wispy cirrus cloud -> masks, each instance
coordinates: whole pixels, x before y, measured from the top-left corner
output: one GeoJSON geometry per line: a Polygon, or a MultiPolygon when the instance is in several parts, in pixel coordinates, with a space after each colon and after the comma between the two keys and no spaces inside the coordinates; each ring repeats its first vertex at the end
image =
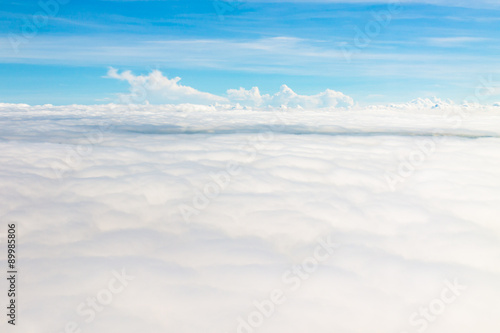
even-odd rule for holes
{"type": "Polygon", "coordinates": [[[437,37],[425,38],[426,42],[434,46],[448,47],[452,47],[459,46],[467,44],[484,42],[492,39],[489,38],[479,37],[460,36],[455,37],[437,37]]]}
{"type": "Polygon", "coordinates": [[[474,8],[486,8],[499,7],[498,1],[494,0],[479,0],[475,1],[461,0],[390,0],[315,0],[311,1],[305,0],[249,0],[245,2],[256,3],[303,3],[307,2],[322,3],[330,3],[353,4],[386,4],[390,3],[413,4],[427,4],[439,6],[459,7],[474,8]]]}
{"type": "MultiPolygon", "coordinates": [[[[101,66],[151,66],[151,64],[173,68],[222,70],[259,73],[276,73],[290,75],[309,75],[350,77],[355,76],[384,76],[391,75],[407,77],[409,74],[420,77],[433,77],[437,71],[453,74],[460,67],[462,72],[491,70],[498,57],[488,54],[462,54],[451,57],[447,54],[436,54],[424,49],[409,52],[401,49],[409,41],[374,41],[370,48],[354,54],[351,63],[347,63],[339,42],[282,36],[247,39],[159,39],[155,36],[136,38],[138,37],[108,36],[104,38],[86,36],[79,38],[79,42],[76,46],[72,37],[41,37],[33,40],[23,48],[19,54],[15,55],[10,51],[6,42],[0,50],[0,63],[28,63],[101,66]],[[476,63],[475,67],[464,67],[462,62],[476,63]],[[405,67],[405,71],[401,71],[401,66],[405,67]],[[418,67],[425,66],[425,71],[418,67]]],[[[454,38],[439,39],[427,37],[426,44],[455,45],[468,42],[479,42],[479,39],[454,38]]],[[[412,45],[422,45],[422,39],[415,39],[412,45]]]]}

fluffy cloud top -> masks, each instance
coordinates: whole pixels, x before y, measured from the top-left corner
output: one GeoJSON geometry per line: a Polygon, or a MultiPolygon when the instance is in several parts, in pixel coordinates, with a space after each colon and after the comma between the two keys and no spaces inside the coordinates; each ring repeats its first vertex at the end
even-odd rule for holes
{"type": "Polygon", "coordinates": [[[313,109],[342,107],[344,108],[353,106],[354,102],[352,98],[340,92],[328,89],[315,95],[299,95],[286,85],[282,85],[277,93],[272,95],[266,94],[262,95],[258,87],[254,87],[249,90],[243,88],[235,89],[229,89],[226,96],[219,96],[198,90],[178,83],[182,79],[178,77],[170,79],[156,69],[147,75],[135,75],[130,71],[124,71],[120,73],[114,68],[110,68],[106,77],[126,81],[131,85],[129,93],[120,95],[120,102],[140,104],[147,102],[158,104],[170,103],[175,104],[185,103],[196,104],[228,104],[258,107],[278,107],[282,106],[313,109]]]}
{"type": "Polygon", "coordinates": [[[353,99],[350,97],[342,93],[328,89],[325,91],[315,95],[300,95],[296,93],[286,85],[282,85],[277,93],[273,95],[266,94],[262,95],[257,87],[247,90],[243,88],[237,89],[229,89],[227,92],[228,96],[231,101],[246,105],[250,105],[259,107],[266,106],[279,106],[283,105],[291,107],[314,108],[350,107],[354,105],[353,99]]]}
{"type": "Polygon", "coordinates": [[[121,94],[121,101],[130,102],[139,104],[147,101],[150,102],[184,103],[202,104],[219,103],[228,102],[225,98],[208,93],[199,91],[191,87],[179,84],[181,78],[177,77],[170,79],[162,74],[159,70],[154,70],[147,75],[135,75],[130,71],[124,71],[120,74],[116,68],[110,68],[106,77],[126,81],[130,84],[130,94],[121,94]]]}
{"type": "MultiPolygon", "coordinates": [[[[460,128],[442,116],[443,109],[428,109],[433,115],[395,109],[346,112],[271,112],[222,109],[208,106],[140,105],[46,106],[9,105],[0,105],[0,220],[18,223],[22,270],[19,324],[12,333],[69,332],[72,323],[84,332],[101,333],[111,332],[248,333],[251,329],[238,329],[241,318],[247,319],[275,288],[284,290],[286,299],[254,332],[270,333],[391,332],[417,332],[424,323],[429,326],[427,332],[498,333],[500,326],[498,319],[500,238],[500,150],[500,111],[493,107],[487,112],[470,111],[460,128]],[[310,260],[320,239],[328,235],[341,246],[313,271],[310,260]],[[439,301],[447,279],[467,286],[442,312],[439,301]],[[136,277],[110,299],[106,295],[114,270],[136,277]],[[307,279],[291,273],[293,284],[281,277],[309,259],[307,279]],[[199,210],[186,224],[179,208],[186,204],[199,210]],[[405,179],[391,190],[386,180],[387,171],[405,179]],[[432,304],[432,320],[425,321],[419,310],[432,304]],[[92,318],[86,315],[93,308],[86,303],[93,298],[100,300],[92,318]],[[229,162],[238,165],[240,172],[227,178],[229,162]],[[200,194],[210,195],[209,203],[200,194]]],[[[0,331],[9,333],[5,320],[0,323],[0,331]]],[[[0,280],[0,290],[7,290],[6,279],[0,280]]],[[[6,255],[2,255],[0,265],[6,267],[6,255]]]]}

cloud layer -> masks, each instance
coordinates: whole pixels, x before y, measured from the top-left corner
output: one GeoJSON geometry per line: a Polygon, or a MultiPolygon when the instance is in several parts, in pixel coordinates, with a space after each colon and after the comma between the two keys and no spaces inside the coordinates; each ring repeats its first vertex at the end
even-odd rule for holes
{"type": "MultiPolygon", "coordinates": [[[[421,325],[410,322],[411,315],[440,298],[447,279],[468,287],[429,325],[428,332],[498,333],[497,304],[500,297],[499,274],[500,245],[499,208],[500,192],[499,109],[470,109],[460,127],[442,115],[450,114],[450,108],[430,108],[425,102],[417,106],[422,112],[400,107],[349,112],[249,111],[202,106],[144,105],[54,106],[0,105],[0,182],[0,220],[18,222],[22,269],[19,330],[24,333],[61,332],[73,321],[83,330],[96,333],[113,332],[238,332],[239,318],[247,318],[276,288],[286,290],[286,299],[255,331],[266,333],[341,332],[416,332],[421,325]],[[329,235],[341,246],[292,292],[282,275],[314,255],[319,239],[329,235]],[[101,308],[90,321],[78,313],[79,304],[104,293],[115,272],[123,269],[136,279],[101,308]],[[387,184],[387,172],[397,174],[402,162],[420,158],[422,149],[430,151],[418,167],[393,189],[387,184]],[[180,210],[183,204],[197,209],[187,224],[180,210]],[[227,170],[239,169],[227,182],[227,170]],[[201,196],[210,195],[208,205],[201,196]]],[[[3,278],[0,287],[6,291],[3,278]]],[[[4,255],[0,264],[6,266],[4,255]]]]}

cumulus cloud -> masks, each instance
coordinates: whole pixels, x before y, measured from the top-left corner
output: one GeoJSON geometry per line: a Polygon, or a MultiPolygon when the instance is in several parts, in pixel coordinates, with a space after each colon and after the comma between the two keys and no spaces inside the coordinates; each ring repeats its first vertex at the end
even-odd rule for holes
{"type": "Polygon", "coordinates": [[[157,103],[164,104],[169,103],[178,104],[182,103],[199,104],[227,104],[248,106],[255,107],[279,107],[283,106],[297,108],[307,108],[311,109],[340,107],[344,108],[353,106],[354,102],[352,98],[340,92],[328,89],[315,95],[299,95],[286,85],[282,85],[277,93],[272,95],[266,94],[262,95],[258,87],[254,87],[249,90],[243,88],[227,90],[227,96],[219,96],[204,92],[199,91],[191,87],[185,86],[179,84],[180,78],[178,77],[171,79],[163,75],[160,71],[156,70],[147,75],[135,75],[130,71],[124,71],[120,74],[117,69],[110,68],[106,77],[127,81],[130,85],[130,93],[120,95],[123,102],[134,102],[138,104],[145,102],[157,103]]]}
{"type": "Polygon", "coordinates": [[[121,95],[123,100],[129,102],[142,103],[146,101],[153,103],[157,102],[178,104],[182,103],[207,104],[220,102],[221,103],[228,102],[225,98],[208,93],[199,91],[191,87],[179,84],[181,78],[177,77],[170,79],[162,74],[159,70],[154,70],[147,75],[135,75],[130,71],[124,71],[120,73],[114,68],[110,68],[106,77],[126,81],[130,84],[130,93],[125,95],[121,95]]]}
{"type": "Polygon", "coordinates": [[[228,97],[232,101],[244,104],[248,104],[259,107],[262,106],[281,106],[281,105],[293,107],[311,108],[315,109],[320,108],[347,107],[353,106],[354,102],[352,98],[342,93],[328,89],[325,91],[315,95],[299,95],[286,85],[282,85],[277,93],[270,95],[269,94],[261,95],[259,90],[256,86],[249,90],[243,88],[237,89],[231,89],[227,91],[228,97]]]}

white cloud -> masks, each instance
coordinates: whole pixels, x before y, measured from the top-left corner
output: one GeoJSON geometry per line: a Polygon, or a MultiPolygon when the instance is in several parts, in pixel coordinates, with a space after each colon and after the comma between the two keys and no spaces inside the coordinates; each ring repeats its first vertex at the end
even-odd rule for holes
{"type": "Polygon", "coordinates": [[[272,95],[267,94],[261,95],[259,90],[256,86],[249,90],[243,88],[237,89],[231,89],[227,92],[230,100],[236,102],[244,104],[248,104],[259,107],[260,106],[283,106],[309,108],[314,108],[348,107],[353,106],[354,103],[352,98],[339,92],[328,89],[325,91],[315,95],[300,95],[296,93],[286,85],[281,85],[279,92],[272,95]]]}
{"type": "MultiPolygon", "coordinates": [[[[398,0],[397,3],[408,4],[429,4],[441,6],[468,7],[488,8],[498,6],[497,0],[478,0],[474,1],[464,0],[398,0]]],[[[363,4],[384,4],[395,3],[397,0],[314,0],[318,3],[340,3],[363,4]]],[[[247,0],[248,3],[292,3],[311,2],[307,0],[247,0]]],[[[135,1],[162,1],[160,0],[105,0],[108,1],[122,1],[126,2],[135,1]]]]}
{"type": "MultiPolygon", "coordinates": [[[[452,57],[448,54],[438,53],[419,48],[402,52],[400,48],[409,46],[396,41],[388,48],[381,39],[374,40],[373,48],[359,50],[354,43],[355,31],[350,29],[337,36],[330,36],[336,41],[330,41],[326,38],[301,39],[283,36],[252,39],[185,39],[163,40],[157,36],[116,36],[105,38],[97,36],[85,36],[80,38],[78,44],[74,45],[72,37],[63,36],[40,36],[30,41],[17,56],[8,46],[0,49],[0,60],[4,62],[15,62],[65,64],[95,66],[106,66],[110,64],[120,68],[141,67],[146,69],[152,64],[172,68],[192,70],[196,69],[233,71],[237,73],[300,75],[326,77],[360,78],[364,77],[391,78],[422,78],[441,81],[445,77],[454,84],[460,83],[465,84],[476,79],[479,73],[490,73],[493,68],[497,68],[497,59],[492,52],[486,52],[471,54],[462,54],[458,57],[452,57]],[[352,62],[348,63],[344,52],[340,45],[347,45],[348,53],[352,52],[352,62]]],[[[422,39],[408,40],[411,45],[421,45],[422,39]]],[[[495,43],[484,43],[483,47],[488,48],[495,43]]]]}
{"type": "MultiPolygon", "coordinates": [[[[321,3],[339,3],[362,4],[392,4],[396,3],[403,4],[429,4],[438,6],[442,6],[474,8],[498,8],[498,0],[478,0],[474,1],[464,0],[316,0],[316,2],[321,3]]],[[[248,2],[263,3],[293,3],[310,2],[306,0],[248,0],[248,2]]]]}
{"type": "Polygon", "coordinates": [[[115,68],[110,68],[106,77],[127,81],[130,85],[130,94],[121,94],[121,101],[127,103],[134,103],[138,104],[148,102],[159,104],[179,104],[183,103],[200,104],[215,104],[213,103],[238,105],[257,107],[282,107],[280,106],[310,108],[308,109],[343,107],[350,107],[354,105],[353,99],[343,93],[328,89],[323,92],[313,95],[300,95],[296,93],[286,85],[281,86],[279,92],[272,95],[266,94],[262,95],[258,87],[254,87],[249,90],[243,88],[235,89],[229,89],[227,92],[227,97],[219,96],[204,92],[199,91],[191,87],[181,85],[178,83],[181,79],[178,77],[170,79],[157,70],[152,71],[150,74],[137,76],[128,71],[124,71],[120,73],[115,68]]]}
{"type": "Polygon", "coordinates": [[[228,97],[231,101],[238,103],[247,104],[254,106],[261,106],[264,102],[263,96],[261,95],[258,87],[254,87],[249,90],[245,89],[241,87],[238,89],[230,89],[227,91],[228,97]]]}
{"type": "Polygon", "coordinates": [[[426,41],[430,44],[437,46],[446,47],[454,47],[472,43],[484,42],[489,40],[488,38],[478,37],[458,36],[460,37],[438,37],[426,38],[426,41]]]}
{"type": "Polygon", "coordinates": [[[141,103],[147,101],[153,103],[157,102],[181,104],[182,103],[207,104],[221,102],[228,102],[225,98],[208,93],[199,91],[191,87],[179,84],[181,78],[177,77],[170,79],[166,77],[158,70],[154,70],[147,75],[140,75],[136,76],[129,71],[124,71],[120,73],[114,68],[110,68],[107,73],[107,77],[126,81],[130,84],[130,94],[121,95],[124,102],[141,103]]]}
{"type": "Polygon", "coordinates": [[[431,98],[420,98],[414,99],[406,103],[396,104],[390,104],[386,106],[381,105],[377,106],[369,106],[369,108],[375,108],[384,109],[389,108],[403,110],[412,110],[416,111],[421,110],[425,110],[440,109],[440,110],[453,108],[460,107],[450,100],[446,101],[435,97],[431,98]]]}
{"type": "MultiPolygon", "coordinates": [[[[410,315],[441,295],[444,280],[457,278],[469,288],[429,327],[429,331],[463,333],[500,331],[498,321],[500,234],[500,150],[500,110],[473,108],[459,130],[442,116],[446,110],[426,108],[428,114],[416,113],[414,108],[365,110],[346,112],[279,112],[230,110],[206,106],[141,105],[39,106],[1,104],[0,109],[0,213],[2,221],[16,221],[19,225],[21,286],[19,333],[64,332],[67,322],[77,322],[84,332],[102,333],[109,332],[201,332],[206,333],[237,332],[238,316],[245,316],[276,287],[289,291],[290,284],[282,284],[282,274],[314,253],[317,238],[330,234],[341,247],[321,266],[258,328],[261,333],[392,332],[417,331],[408,321],[410,315]],[[430,139],[434,130],[448,137],[405,183],[392,193],[384,180],[385,171],[395,169],[420,141],[430,139]],[[241,163],[242,171],[187,225],[177,210],[180,204],[186,204],[232,161],[241,163]],[[79,305],[107,287],[113,272],[123,269],[136,278],[87,324],[76,311],[79,305]],[[64,168],[62,181],[55,178],[54,165],[64,168]],[[273,136],[267,134],[271,124],[286,125],[274,129],[273,136]],[[249,161],[255,146],[256,157],[249,161]]],[[[7,258],[3,254],[0,263],[5,268],[7,258]]],[[[420,100],[422,107],[432,103],[420,100]]],[[[5,278],[0,283],[5,291],[5,278]]]]}

